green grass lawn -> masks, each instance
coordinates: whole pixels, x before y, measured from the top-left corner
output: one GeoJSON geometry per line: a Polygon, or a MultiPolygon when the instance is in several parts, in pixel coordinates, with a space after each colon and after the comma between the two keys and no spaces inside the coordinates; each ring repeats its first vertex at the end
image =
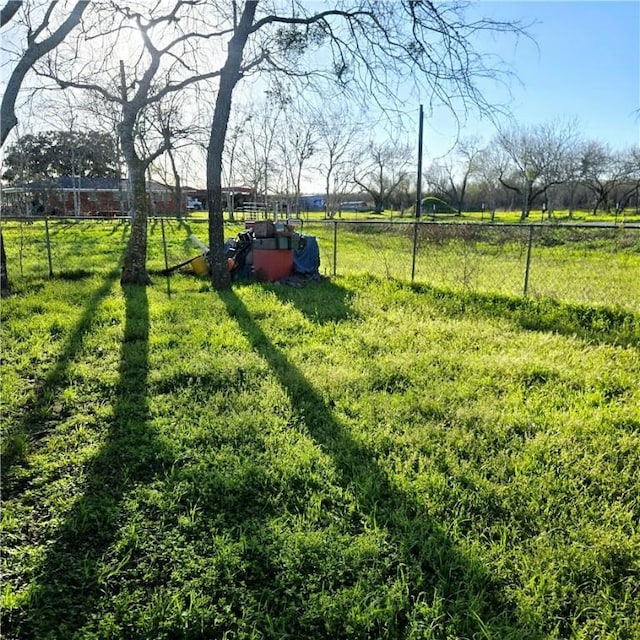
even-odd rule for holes
{"type": "MultiPolygon", "coordinates": [[[[414,275],[415,281],[453,291],[520,296],[526,292],[530,298],[599,306],[640,313],[640,227],[604,227],[555,225],[469,224],[428,222],[419,226],[414,275]]],[[[317,237],[321,255],[321,272],[325,275],[366,275],[411,281],[414,224],[379,220],[375,222],[322,221],[310,219],[303,222],[301,229],[304,234],[317,237]]],[[[51,271],[57,275],[87,274],[104,265],[111,267],[119,262],[130,226],[124,220],[52,220],[49,224],[51,271]]],[[[149,227],[148,267],[154,273],[198,255],[200,251],[188,238],[193,234],[206,243],[208,239],[208,221],[202,217],[179,220],[150,219],[149,227]]],[[[28,223],[13,221],[3,225],[10,279],[17,281],[45,277],[50,273],[45,229],[43,221],[28,223]]],[[[225,222],[225,237],[232,238],[245,227],[243,221],[225,222]]]]}
{"type": "MultiPolygon", "coordinates": [[[[213,293],[205,280],[179,273],[167,281],[155,273],[153,287],[121,289],[117,267],[127,226],[110,225],[110,242],[87,238],[93,258],[68,250],[65,272],[52,279],[34,270],[42,255],[10,239],[15,294],[2,302],[2,575],[2,636],[7,639],[206,638],[521,638],[633,638],[640,637],[640,318],[631,312],[408,285],[368,276],[340,277],[301,289],[259,284],[236,285],[229,293],[213,293]],[[25,275],[17,278],[19,248],[25,275]]],[[[169,245],[169,261],[184,259],[189,248],[185,228],[183,238],[169,245]]],[[[162,248],[150,248],[151,266],[163,268],[162,248]]]]}

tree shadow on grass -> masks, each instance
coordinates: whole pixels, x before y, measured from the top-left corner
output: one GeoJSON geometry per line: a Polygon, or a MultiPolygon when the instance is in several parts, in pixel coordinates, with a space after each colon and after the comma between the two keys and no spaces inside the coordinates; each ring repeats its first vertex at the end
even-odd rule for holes
{"type": "Polygon", "coordinates": [[[270,290],[283,302],[292,304],[312,322],[320,324],[339,322],[356,317],[356,313],[351,304],[353,292],[326,278],[318,282],[311,281],[304,286],[299,288],[285,285],[262,285],[270,290]]]}
{"type": "Polygon", "coordinates": [[[550,332],[577,337],[589,343],[640,347],[640,316],[632,312],[613,308],[565,303],[550,299],[532,299],[474,292],[454,292],[414,283],[411,290],[431,296],[441,313],[451,316],[476,315],[510,321],[518,327],[531,331],[550,332]]]}
{"type": "MultiPolygon", "coordinates": [[[[271,341],[239,297],[232,291],[219,294],[228,310],[256,352],[268,363],[288,397],[299,424],[303,424],[317,444],[332,458],[340,484],[354,494],[364,515],[387,532],[398,571],[403,572],[406,580],[409,604],[406,609],[395,611],[395,629],[388,629],[382,621],[379,631],[387,637],[404,637],[410,624],[415,622],[417,602],[433,602],[440,597],[443,601],[446,619],[444,623],[448,637],[501,637],[536,639],[541,635],[519,623],[512,604],[508,603],[500,585],[493,581],[486,567],[464,555],[450,539],[440,524],[427,515],[416,499],[393,482],[367,447],[360,443],[338,422],[318,391],[306,380],[304,376],[271,341]]],[[[270,616],[277,618],[279,611],[269,611],[270,616]]]]}
{"type": "Polygon", "coordinates": [[[126,303],[126,316],[123,341],[120,353],[119,380],[115,395],[112,423],[102,447],[86,465],[81,494],[64,517],[64,521],[55,533],[55,541],[47,549],[42,563],[37,567],[25,604],[17,610],[3,612],[2,633],[11,638],[75,638],[96,608],[104,593],[99,583],[97,571],[101,558],[116,536],[123,497],[136,484],[146,482],[174,459],[159,442],[149,423],[148,387],[149,312],[145,287],[123,287],[126,303]]]}
{"type": "MultiPolygon", "coordinates": [[[[13,488],[7,478],[14,463],[23,460],[30,442],[39,439],[49,433],[55,426],[54,414],[52,408],[64,386],[68,384],[67,380],[69,367],[82,347],[84,337],[91,328],[91,324],[99,306],[111,290],[120,272],[114,270],[105,276],[104,281],[87,300],[84,310],[73,331],[69,336],[54,365],[41,380],[36,380],[28,403],[21,411],[23,417],[19,422],[4,433],[2,449],[3,455],[2,466],[3,494],[6,499],[13,488]]],[[[66,280],[77,280],[85,277],[85,272],[74,274],[69,278],[59,277],[66,280]]]]}

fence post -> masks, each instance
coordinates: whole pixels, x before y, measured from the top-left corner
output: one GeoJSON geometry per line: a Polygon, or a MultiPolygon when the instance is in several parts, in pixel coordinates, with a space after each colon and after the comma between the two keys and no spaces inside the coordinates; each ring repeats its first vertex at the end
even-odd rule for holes
{"type": "Polygon", "coordinates": [[[417,216],[414,222],[413,244],[412,257],[411,280],[412,284],[414,282],[415,274],[416,261],[418,238],[418,219],[417,216]]]}
{"type": "Polygon", "coordinates": [[[334,223],[333,246],[333,275],[335,278],[336,274],[337,249],[337,231],[338,221],[334,219],[333,223],[334,223]]]}
{"type": "Polygon", "coordinates": [[[534,229],[533,225],[529,225],[529,231],[527,248],[525,268],[523,297],[527,297],[528,293],[530,266],[531,254],[533,238],[534,229]]]}
{"type": "Polygon", "coordinates": [[[48,216],[45,216],[45,224],[46,244],[48,260],[49,273],[49,277],[53,277],[52,261],[50,239],[48,219],[48,216]]]}
{"type": "Polygon", "coordinates": [[[166,241],[165,231],[164,218],[160,218],[161,224],[161,229],[163,245],[164,260],[165,266],[165,270],[169,270],[168,259],[166,241]]]}

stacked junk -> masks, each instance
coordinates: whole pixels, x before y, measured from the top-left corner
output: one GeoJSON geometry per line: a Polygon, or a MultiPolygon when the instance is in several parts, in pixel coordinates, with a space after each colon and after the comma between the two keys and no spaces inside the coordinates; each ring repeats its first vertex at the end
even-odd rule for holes
{"type": "MultiPolygon", "coordinates": [[[[232,280],[246,280],[253,279],[264,282],[279,282],[300,286],[308,281],[319,280],[320,253],[316,237],[296,233],[293,226],[283,221],[259,220],[246,223],[246,228],[234,238],[225,241],[224,250],[232,280]]],[[[201,255],[186,262],[171,268],[167,272],[189,265],[196,275],[205,276],[209,273],[209,248],[193,235],[189,239],[203,251],[201,255]]]]}

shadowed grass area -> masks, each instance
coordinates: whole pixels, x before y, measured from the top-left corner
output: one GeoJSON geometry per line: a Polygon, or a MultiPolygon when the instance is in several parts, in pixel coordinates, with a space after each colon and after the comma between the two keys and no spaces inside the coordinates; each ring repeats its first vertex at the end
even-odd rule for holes
{"type": "MultiPolygon", "coordinates": [[[[2,448],[2,473],[5,474],[14,462],[23,459],[29,439],[44,437],[55,423],[57,411],[61,411],[60,396],[68,378],[70,365],[78,355],[82,347],[83,338],[90,329],[98,307],[112,289],[119,275],[117,271],[112,271],[103,278],[101,283],[82,304],[84,308],[73,331],[69,334],[55,358],[55,364],[46,371],[41,373],[33,371],[35,375],[19,420],[14,422],[10,416],[3,429],[2,448]]],[[[48,331],[53,338],[62,336],[65,332],[62,325],[54,320],[48,331]]]]}
{"type": "MultiPolygon", "coordinates": [[[[154,431],[149,425],[147,388],[149,315],[146,291],[141,287],[124,287],[125,317],[117,384],[113,390],[113,408],[107,431],[97,444],[96,453],[86,459],[82,477],[76,479],[75,496],[69,498],[69,507],[60,516],[54,537],[43,551],[41,560],[34,569],[24,604],[18,615],[9,615],[3,621],[3,633],[10,637],[35,638],[47,637],[54,629],[56,637],[76,637],[96,603],[104,594],[105,577],[98,570],[100,560],[109,547],[119,526],[123,499],[128,489],[136,483],[146,482],[173,460],[168,449],[157,441],[154,431]]],[[[92,300],[80,326],[86,328],[91,313],[113,283],[109,279],[92,300]]],[[[48,379],[44,388],[55,393],[51,386],[52,379],[62,377],[62,372],[59,366],[48,379]]],[[[6,498],[13,497],[15,489],[10,482],[3,492],[6,498]]],[[[72,338],[71,345],[81,342],[82,334],[79,329],[72,338]]],[[[63,363],[73,355],[68,349],[63,363]]]]}

